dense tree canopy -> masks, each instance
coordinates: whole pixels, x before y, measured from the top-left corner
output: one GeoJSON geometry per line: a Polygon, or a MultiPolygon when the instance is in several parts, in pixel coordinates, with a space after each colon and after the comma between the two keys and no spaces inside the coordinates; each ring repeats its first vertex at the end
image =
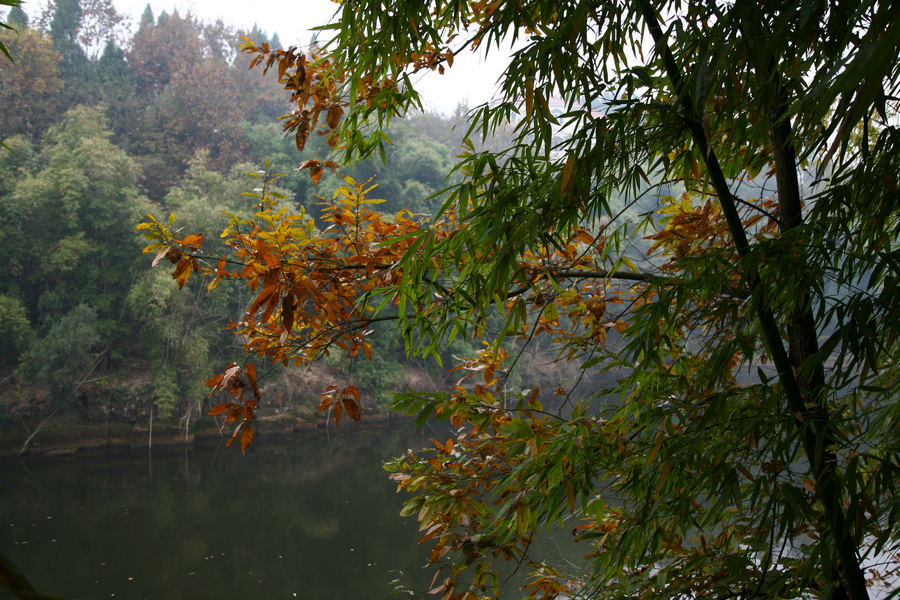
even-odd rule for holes
{"type": "Polygon", "coordinates": [[[19,132],[33,137],[42,132],[59,117],[60,102],[58,96],[64,85],[59,73],[59,55],[54,51],[49,37],[37,31],[24,29],[18,32],[0,32],[0,40],[16,57],[15,61],[3,60],[0,64],[0,100],[4,108],[0,117],[0,135],[6,136],[19,132]]]}
{"type": "MultiPolygon", "coordinates": [[[[130,224],[150,208],[136,188],[137,164],[109,141],[110,134],[102,113],[82,107],[68,112],[63,122],[49,129],[38,153],[21,137],[7,139],[8,152],[0,160],[0,176],[10,189],[0,189],[0,211],[4,224],[0,231],[0,248],[7,260],[1,292],[19,300],[44,335],[44,341],[22,354],[23,372],[49,383],[61,400],[68,399],[79,378],[93,361],[90,352],[126,339],[131,335],[121,321],[123,292],[129,288],[136,265],[134,254],[136,239],[130,224]],[[89,320],[75,328],[75,315],[91,315],[89,320]],[[82,327],[90,329],[92,335],[85,335],[82,327]],[[58,350],[47,351],[51,344],[58,350]]],[[[18,342],[15,347],[20,351],[27,349],[18,342]]]]}
{"type": "MultiPolygon", "coordinates": [[[[317,188],[295,168],[301,156],[293,139],[284,138],[276,118],[291,107],[276,79],[247,68],[253,56],[238,52],[242,34],[260,43],[278,43],[256,27],[240,32],[187,15],[146,12],[126,39],[120,16],[108,0],[48,2],[41,18],[30,19],[18,5],[5,16],[15,32],[0,27],[0,38],[15,60],[0,59],[0,251],[6,260],[0,290],[0,429],[10,440],[21,434],[28,450],[41,451],[41,435],[30,437],[37,425],[118,419],[143,427],[152,413],[165,428],[178,419],[186,436],[195,426],[205,401],[204,374],[239,357],[240,343],[219,327],[221,315],[239,316],[250,292],[226,281],[221,293],[208,299],[202,281],[190,281],[186,295],[165,272],[147,272],[133,227],[148,211],[177,212],[180,225],[206,235],[206,251],[222,252],[226,247],[217,236],[229,221],[226,212],[250,217],[255,201],[247,196],[259,182],[250,176],[269,162],[270,173],[284,173],[275,190],[292,213],[302,205],[322,228],[319,195],[329,196],[342,180],[326,174],[317,188]],[[62,69],[65,53],[79,60],[79,69],[62,69]]],[[[452,164],[451,119],[421,114],[396,123],[388,133],[396,144],[387,151],[388,164],[373,160],[357,163],[352,174],[363,180],[374,174],[385,190],[407,192],[388,203],[394,209],[409,198],[412,211],[431,211],[440,201],[425,199],[439,187],[440,174],[452,164]]],[[[334,354],[323,370],[351,369],[370,408],[388,396],[407,375],[406,357],[388,322],[374,334],[381,348],[375,361],[362,366],[352,356],[334,354]]],[[[270,416],[308,419],[319,397],[310,391],[285,387],[301,374],[274,368],[269,397],[285,399],[265,405],[270,416]]],[[[304,157],[321,159],[331,150],[325,136],[312,136],[304,157]]],[[[458,342],[443,351],[446,359],[466,344],[458,342]]]]}
{"type": "MultiPolygon", "coordinates": [[[[868,586],[897,568],[898,372],[898,109],[900,24],[896,2],[719,3],[555,1],[383,2],[346,2],[326,32],[332,41],[308,54],[257,43],[245,48],[289,90],[296,107],[284,122],[300,148],[320,134],[334,149],[335,157],[301,164],[316,181],[328,170],[384,149],[389,121],[419,105],[413,74],[452,68],[454,55],[471,48],[493,53],[514,47],[498,101],[472,110],[468,136],[485,136],[509,122],[516,126],[512,144],[498,151],[472,149],[455,168],[447,201],[431,219],[373,211],[375,190],[351,180],[328,201],[325,230],[316,233],[307,215],[285,215],[265,193],[252,220],[235,220],[225,233],[234,253],[228,260],[206,259],[199,236],[180,237],[159,220],[142,225],[158,258],[172,260],[180,285],[195,271],[215,278],[245,280],[255,295],[238,327],[249,353],[304,364],[341,345],[354,354],[371,352],[366,333],[375,322],[395,321],[411,352],[435,355],[454,336],[489,336],[492,313],[503,316],[497,338],[460,365],[466,375],[450,393],[399,395],[397,409],[450,419],[460,432],[430,453],[410,453],[390,465],[399,487],[414,493],[406,511],[417,516],[441,573],[433,591],[448,599],[496,594],[498,558],[530,563],[533,573],[529,597],[641,598],[660,597],[868,598],[868,586]],[[508,354],[502,340],[518,336],[529,344],[546,336],[557,345],[558,359],[615,377],[608,387],[516,390],[509,385],[520,355],[508,354]],[[563,522],[594,547],[584,568],[572,572],[530,560],[529,543],[541,528],[563,522]],[[558,116],[549,107],[554,97],[566,106],[558,116]]],[[[227,414],[246,448],[259,395],[255,366],[234,364],[208,384],[234,397],[213,410],[227,414]]],[[[351,386],[327,390],[321,408],[358,417],[358,390],[351,386]]]]}

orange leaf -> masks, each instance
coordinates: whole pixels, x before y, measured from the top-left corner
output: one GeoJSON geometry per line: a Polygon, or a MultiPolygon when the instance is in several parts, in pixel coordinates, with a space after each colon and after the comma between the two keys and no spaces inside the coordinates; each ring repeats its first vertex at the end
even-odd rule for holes
{"type": "Polygon", "coordinates": [[[264,288],[258,295],[251,306],[249,311],[251,315],[254,315],[262,305],[268,303],[276,293],[280,293],[280,287],[277,283],[264,288]]]}
{"type": "Polygon", "coordinates": [[[212,388],[211,395],[215,392],[225,375],[225,373],[223,372],[205,381],[205,386],[212,388]]]}
{"type": "Polygon", "coordinates": [[[254,392],[257,398],[261,395],[259,389],[257,382],[257,375],[255,365],[252,363],[248,363],[245,367],[245,371],[247,378],[254,390],[254,392]]]}
{"type": "Polygon", "coordinates": [[[321,178],[323,173],[323,169],[322,162],[317,160],[308,160],[303,162],[298,166],[297,171],[301,171],[306,169],[310,169],[310,176],[312,179],[314,184],[317,184],[321,178]]]}
{"type": "Polygon", "coordinates": [[[254,430],[252,426],[245,426],[241,434],[241,447],[242,453],[245,453],[247,448],[250,444],[253,438],[254,434],[254,430]]]}
{"type": "Polygon", "coordinates": [[[342,415],[342,403],[335,403],[334,406],[335,425],[339,425],[342,415]]]}
{"type": "Polygon", "coordinates": [[[361,413],[359,403],[350,398],[345,398],[341,401],[348,415],[353,419],[357,421],[361,420],[361,413]]]}
{"type": "Polygon", "coordinates": [[[338,127],[343,111],[340,106],[333,106],[328,112],[326,118],[326,122],[331,129],[335,129],[338,127]]]}
{"type": "Polygon", "coordinates": [[[302,152],[305,145],[308,134],[308,129],[305,127],[299,127],[295,134],[295,141],[297,149],[302,152]]]}
{"type": "Polygon", "coordinates": [[[190,259],[182,259],[176,266],[173,276],[180,288],[184,287],[190,277],[192,264],[190,259]]]}
{"type": "Polygon", "coordinates": [[[266,264],[270,269],[274,269],[280,266],[280,261],[276,255],[269,253],[265,253],[264,260],[266,264]]]}
{"type": "MultiPolygon", "coordinates": [[[[279,295],[276,294],[271,296],[266,308],[261,318],[260,322],[267,322],[271,316],[279,301],[279,295]]],[[[273,287],[277,287],[280,293],[280,286],[271,286],[273,287]]]]}
{"type": "Polygon", "coordinates": [[[224,412],[235,404],[231,402],[226,403],[222,403],[215,406],[210,409],[208,413],[209,416],[215,416],[224,412]]]}
{"type": "Polygon", "coordinates": [[[203,242],[203,235],[198,233],[199,234],[191,234],[185,237],[180,243],[184,246],[189,246],[195,250],[201,246],[203,242]]]}
{"type": "Polygon", "coordinates": [[[579,230],[575,236],[575,240],[589,245],[593,244],[594,239],[589,233],[584,230],[579,230]]]}
{"type": "Polygon", "coordinates": [[[448,438],[446,444],[442,444],[436,440],[432,440],[432,444],[436,447],[439,452],[443,454],[449,454],[452,452],[454,445],[452,438],[448,438]]]}
{"type": "Polygon", "coordinates": [[[230,446],[244,427],[246,426],[246,422],[239,422],[236,426],[230,438],[226,443],[226,447],[230,447],[230,446]]]}

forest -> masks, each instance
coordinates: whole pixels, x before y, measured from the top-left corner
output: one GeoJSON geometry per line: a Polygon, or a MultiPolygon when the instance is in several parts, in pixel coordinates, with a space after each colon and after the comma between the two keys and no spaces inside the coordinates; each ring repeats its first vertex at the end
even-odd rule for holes
{"type": "MultiPolygon", "coordinates": [[[[17,445],[51,414],[55,422],[145,422],[153,410],[157,418],[189,428],[201,416],[208,389],[202,384],[214,370],[240,357],[240,343],[222,326],[239,315],[246,297],[232,284],[227,292],[208,296],[202,286],[192,282],[186,295],[162,269],[150,269],[136,225],[149,214],[177,214],[179,226],[215,239],[228,223],[227,213],[250,214],[257,173],[280,174],[276,181],[285,206],[319,215],[319,202],[337,187],[335,175],[326,176],[317,188],[295,168],[303,160],[327,155],[326,139],[314,136],[302,154],[282,133],[277,118],[289,108],[276,81],[248,68],[250,57],[238,51],[243,37],[277,46],[279,41],[254,28],[242,32],[179,13],[154,15],[148,4],[139,24],[128,25],[110,1],[59,0],[39,15],[27,16],[20,6],[12,9],[6,21],[18,31],[0,31],[0,39],[14,60],[0,62],[0,140],[0,251],[6,260],[0,291],[0,419],[17,445]]],[[[439,193],[459,150],[453,129],[461,126],[462,106],[455,116],[415,113],[391,127],[385,159],[361,162],[348,172],[362,181],[373,178],[386,209],[430,213],[440,204],[439,193]]],[[[388,331],[375,361],[359,364],[353,373],[373,413],[382,412],[387,394],[400,388],[405,377],[434,386],[444,382],[437,370],[406,359],[403,349],[388,331]]],[[[272,410],[310,416],[319,396],[296,392],[303,378],[322,379],[321,374],[275,366],[268,379],[272,410]]],[[[350,359],[338,352],[317,370],[349,374],[350,359]]],[[[464,345],[446,350],[446,356],[471,350],[464,345]]]]}

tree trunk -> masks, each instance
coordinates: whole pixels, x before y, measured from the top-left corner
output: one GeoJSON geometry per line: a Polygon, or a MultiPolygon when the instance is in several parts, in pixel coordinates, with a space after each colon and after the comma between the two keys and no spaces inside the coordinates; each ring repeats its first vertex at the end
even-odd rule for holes
{"type": "MultiPolygon", "coordinates": [[[[842,492],[837,485],[837,459],[833,450],[836,437],[835,426],[827,407],[825,371],[822,359],[817,359],[814,368],[801,369],[805,362],[819,352],[817,327],[812,310],[810,292],[803,289],[801,301],[787,318],[788,355],[806,405],[801,434],[808,438],[811,429],[814,443],[804,440],[819,498],[823,503],[826,519],[824,534],[832,539],[839,559],[839,577],[833,578],[839,585],[834,592],[834,599],[868,600],[868,593],[865,577],[856,554],[859,542],[848,527],[841,502],[842,492]]],[[[775,88],[775,104],[768,112],[770,134],[773,145],[781,234],[792,235],[803,223],[803,217],[795,150],[793,144],[790,119],[787,113],[788,104],[777,71],[760,64],[756,70],[763,81],[775,88]]],[[[787,250],[804,252],[804,247],[787,250]]]]}
{"type": "MultiPolygon", "coordinates": [[[[809,290],[797,289],[802,299],[785,324],[789,345],[788,352],[783,346],[781,329],[763,293],[752,294],[765,345],[778,372],[788,410],[794,415],[798,438],[802,443],[816,486],[816,496],[823,504],[826,522],[821,536],[831,539],[839,558],[839,565],[831,565],[835,599],[868,600],[868,592],[856,553],[858,542],[848,529],[836,480],[836,458],[833,453],[834,430],[825,402],[825,377],[821,361],[809,375],[799,379],[800,365],[818,350],[816,328],[809,301],[809,290]]],[[[669,47],[655,11],[647,0],[641,0],[642,14],[663,61],[675,94],[680,100],[685,125],[706,166],[739,256],[746,257],[752,252],[732,194],[690,93],[685,89],[682,74],[669,47]]],[[[795,156],[791,139],[790,123],[776,87],[775,100],[768,116],[770,132],[773,141],[779,199],[782,210],[782,234],[793,231],[803,223],[795,156]]],[[[755,267],[750,266],[745,278],[753,288],[761,292],[766,288],[755,267]]],[[[757,60],[756,70],[763,82],[778,84],[765,76],[766,64],[757,60]]],[[[760,29],[756,22],[745,25],[755,32],[760,29]]],[[[755,58],[771,57],[771,52],[755,58]]]]}

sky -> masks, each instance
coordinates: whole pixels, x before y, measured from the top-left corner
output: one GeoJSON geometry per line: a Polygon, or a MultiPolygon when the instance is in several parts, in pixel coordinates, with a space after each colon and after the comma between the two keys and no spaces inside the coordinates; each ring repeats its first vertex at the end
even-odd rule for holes
{"type": "MultiPolygon", "coordinates": [[[[312,37],[311,28],[328,22],[339,7],[330,0],[260,0],[253,2],[242,0],[150,0],[149,4],[157,16],[164,10],[170,13],[177,9],[180,14],[191,13],[202,21],[211,22],[221,18],[225,24],[238,28],[250,29],[254,23],[269,35],[277,33],[283,45],[306,45],[312,37]]],[[[414,82],[414,86],[421,93],[426,110],[450,115],[461,101],[473,106],[492,99],[494,86],[506,63],[505,58],[493,56],[489,61],[472,54],[455,58],[453,69],[446,70],[445,75],[429,74],[414,82]]],[[[129,17],[136,26],[148,0],[112,0],[118,11],[129,17]]],[[[42,10],[45,0],[25,0],[24,8],[30,17],[36,17],[42,10]]]]}

